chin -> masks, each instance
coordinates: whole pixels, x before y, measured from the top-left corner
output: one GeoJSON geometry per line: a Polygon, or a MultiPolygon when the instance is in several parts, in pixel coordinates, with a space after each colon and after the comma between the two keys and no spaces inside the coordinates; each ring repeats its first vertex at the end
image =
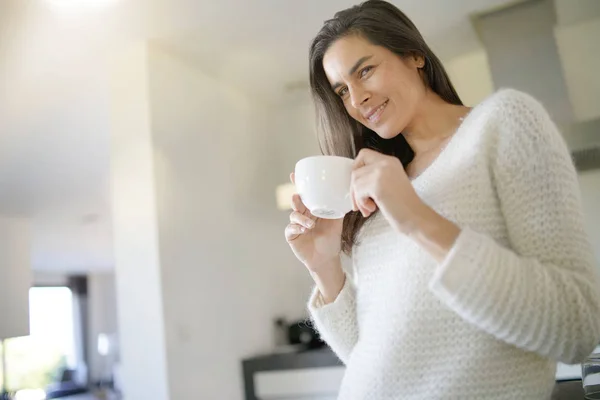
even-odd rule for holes
{"type": "Polygon", "coordinates": [[[373,130],[377,135],[383,139],[392,139],[398,136],[402,131],[402,129],[394,128],[380,127],[377,129],[373,129],[373,130]]]}

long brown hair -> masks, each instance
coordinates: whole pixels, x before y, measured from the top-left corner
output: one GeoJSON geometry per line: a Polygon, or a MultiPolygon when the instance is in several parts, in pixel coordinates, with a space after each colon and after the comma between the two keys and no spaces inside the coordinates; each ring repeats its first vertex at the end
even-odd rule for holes
{"type": "MultiPolygon", "coordinates": [[[[336,40],[349,35],[358,35],[373,44],[384,47],[401,57],[423,56],[425,63],[421,74],[425,85],[448,103],[463,105],[440,61],[426,44],[422,36],[410,19],[395,6],[383,0],[369,0],[360,4],[336,13],[333,19],[327,20],[311,44],[309,54],[311,91],[316,110],[318,135],[321,152],[327,155],[335,155],[354,158],[362,148],[370,148],[385,154],[398,157],[405,168],[413,160],[414,152],[401,133],[392,139],[384,139],[349,116],[340,98],[331,88],[323,67],[323,58],[327,50],[336,40]]],[[[342,250],[349,254],[357,241],[358,232],[368,218],[364,218],[360,212],[351,212],[344,217],[342,235],[342,250]]]]}

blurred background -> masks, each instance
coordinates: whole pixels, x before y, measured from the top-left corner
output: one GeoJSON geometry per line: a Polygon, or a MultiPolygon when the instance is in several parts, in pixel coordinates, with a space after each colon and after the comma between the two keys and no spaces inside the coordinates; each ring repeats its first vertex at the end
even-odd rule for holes
{"type": "MultiPolygon", "coordinates": [[[[4,388],[21,400],[125,398],[129,400],[162,399],[334,399],[343,368],[303,321],[312,280],[287,247],[282,233],[288,220],[289,175],[298,159],[318,153],[308,82],[308,44],[326,18],[356,3],[346,0],[317,1],[50,0],[0,0],[0,339],[4,339],[4,388]]],[[[578,168],[588,231],[600,260],[600,6],[599,0],[394,0],[395,4],[411,17],[445,65],[464,103],[473,106],[501,87],[513,87],[532,94],[544,104],[564,134],[578,168]]],[[[580,367],[560,366],[557,379],[577,379],[580,367]]]]}

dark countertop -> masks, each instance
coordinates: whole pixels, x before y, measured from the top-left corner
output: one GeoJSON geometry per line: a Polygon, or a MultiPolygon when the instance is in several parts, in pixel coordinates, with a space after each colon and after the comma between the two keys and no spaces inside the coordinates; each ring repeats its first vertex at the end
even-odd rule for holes
{"type": "Polygon", "coordinates": [[[584,400],[584,394],[581,380],[575,380],[571,381],[567,381],[557,382],[555,386],[554,390],[552,394],[551,400],[584,400]]]}
{"type": "Polygon", "coordinates": [[[313,350],[307,350],[296,352],[286,352],[252,357],[242,361],[244,380],[245,396],[246,400],[258,400],[255,394],[254,381],[254,373],[261,371],[286,370],[307,368],[340,366],[344,365],[333,352],[327,347],[313,350]]]}
{"type": "Polygon", "coordinates": [[[343,364],[333,352],[327,346],[319,349],[294,352],[277,353],[253,357],[243,360],[244,367],[250,367],[255,370],[265,371],[272,370],[307,368],[335,366],[343,366],[343,364]]]}
{"type": "MultiPolygon", "coordinates": [[[[259,371],[266,371],[307,368],[339,366],[343,366],[343,364],[329,348],[325,347],[320,349],[264,355],[253,357],[243,360],[244,381],[246,392],[246,398],[254,400],[254,387],[253,374],[259,371]]],[[[574,380],[570,381],[563,381],[557,382],[552,395],[551,400],[584,400],[584,394],[581,380],[574,380]]]]}

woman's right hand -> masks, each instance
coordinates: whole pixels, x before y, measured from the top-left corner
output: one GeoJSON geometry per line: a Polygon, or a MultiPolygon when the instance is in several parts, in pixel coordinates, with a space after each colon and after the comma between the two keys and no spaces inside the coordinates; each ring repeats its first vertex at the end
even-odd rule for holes
{"type": "MultiPolygon", "coordinates": [[[[299,194],[294,194],[292,198],[292,206],[293,210],[290,216],[290,221],[285,230],[285,237],[292,250],[298,259],[312,272],[318,273],[332,265],[338,266],[341,248],[341,237],[343,222],[343,218],[334,220],[318,218],[312,215],[302,202],[299,194]]],[[[295,183],[293,172],[290,176],[292,183],[295,183]]]]}

